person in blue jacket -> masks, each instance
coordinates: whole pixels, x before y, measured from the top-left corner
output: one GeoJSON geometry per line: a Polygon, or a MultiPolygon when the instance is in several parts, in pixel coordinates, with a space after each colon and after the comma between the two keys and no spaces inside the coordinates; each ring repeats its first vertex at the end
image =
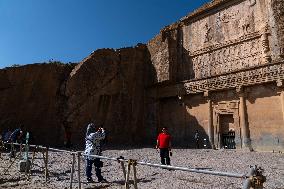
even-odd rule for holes
{"type": "Polygon", "coordinates": [[[98,179],[98,182],[108,182],[103,177],[101,173],[101,169],[103,166],[103,162],[98,158],[92,157],[87,155],[101,155],[101,141],[105,139],[106,134],[104,128],[100,127],[96,127],[94,123],[89,123],[87,129],[85,143],[86,144],[84,154],[85,152],[86,164],[86,171],[87,181],[89,182],[93,182],[92,175],[92,166],[94,163],[96,175],[98,179]]]}

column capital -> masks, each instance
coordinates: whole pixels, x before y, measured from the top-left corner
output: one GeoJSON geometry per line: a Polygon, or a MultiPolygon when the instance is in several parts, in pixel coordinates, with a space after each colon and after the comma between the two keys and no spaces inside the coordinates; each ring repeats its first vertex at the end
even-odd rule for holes
{"type": "Polygon", "coordinates": [[[243,86],[237,86],[236,89],[237,94],[238,93],[243,92],[243,86]]]}
{"type": "Polygon", "coordinates": [[[207,101],[212,100],[213,96],[212,98],[212,94],[211,96],[209,91],[205,91],[203,94],[204,97],[207,101]]]}
{"type": "Polygon", "coordinates": [[[209,91],[204,91],[204,95],[203,93],[204,97],[209,97],[209,91]]]}
{"type": "Polygon", "coordinates": [[[277,87],[282,87],[280,88],[284,87],[284,81],[281,79],[279,79],[276,81],[277,87]]]}
{"type": "Polygon", "coordinates": [[[236,88],[236,92],[239,97],[245,97],[246,93],[243,86],[237,86],[236,88]]]}

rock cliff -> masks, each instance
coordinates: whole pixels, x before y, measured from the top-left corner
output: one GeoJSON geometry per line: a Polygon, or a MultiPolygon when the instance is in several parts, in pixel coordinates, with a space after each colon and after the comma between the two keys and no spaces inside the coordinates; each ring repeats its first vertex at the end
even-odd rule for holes
{"type": "Polygon", "coordinates": [[[12,129],[24,124],[24,129],[30,130],[35,140],[34,142],[53,145],[63,142],[62,134],[62,115],[65,105],[65,97],[62,88],[73,66],[69,65],[43,64],[33,64],[20,67],[7,68],[0,70],[0,120],[1,130],[9,127],[12,129]]]}
{"type": "Polygon", "coordinates": [[[86,126],[89,122],[94,122],[99,125],[103,125],[108,130],[108,141],[112,144],[129,144],[148,143],[153,141],[146,141],[146,132],[144,115],[147,102],[145,88],[155,82],[156,73],[151,63],[150,54],[146,45],[139,44],[135,47],[118,49],[101,49],[94,52],[77,65],[37,64],[8,68],[0,70],[0,95],[1,99],[0,103],[1,129],[11,128],[15,128],[22,124],[31,132],[35,139],[35,143],[53,145],[62,145],[65,139],[65,128],[71,130],[73,145],[83,145],[86,126]]]}
{"type": "Polygon", "coordinates": [[[89,122],[94,122],[99,125],[103,125],[108,130],[108,142],[115,144],[129,144],[148,143],[145,141],[146,133],[144,124],[145,100],[145,88],[154,82],[155,78],[155,73],[150,60],[150,55],[146,46],[141,44],[133,48],[113,49],[101,49],[94,52],[82,62],[77,65],[71,73],[67,81],[65,94],[68,101],[65,113],[66,124],[72,126],[73,140],[82,143],[84,137],[86,126],[89,122]]]}

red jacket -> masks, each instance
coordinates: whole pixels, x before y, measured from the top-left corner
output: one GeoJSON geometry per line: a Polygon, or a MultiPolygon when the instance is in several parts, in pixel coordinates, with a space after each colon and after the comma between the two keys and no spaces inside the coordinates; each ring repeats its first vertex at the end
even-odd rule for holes
{"type": "Polygon", "coordinates": [[[169,148],[170,146],[171,137],[170,134],[166,133],[160,133],[158,136],[157,140],[158,142],[158,148],[169,148]]]}

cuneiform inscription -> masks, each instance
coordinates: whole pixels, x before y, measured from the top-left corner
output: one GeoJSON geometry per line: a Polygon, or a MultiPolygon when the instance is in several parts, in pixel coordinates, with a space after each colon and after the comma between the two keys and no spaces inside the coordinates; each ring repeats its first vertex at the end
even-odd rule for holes
{"type": "Polygon", "coordinates": [[[284,63],[279,63],[281,64],[272,64],[257,68],[251,70],[243,71],[237,73],[233,73],[220,76],[208,79],[201,80],[197,81],[188,82],[184,84],[185,89],[187,94],[194,93],[209,91],[215,90],[219,90],[231,88],[235,88],[239,86],[246,86],[263,83],[268,82],[276,81],[280,79],[284,79],[284,63]]]}

